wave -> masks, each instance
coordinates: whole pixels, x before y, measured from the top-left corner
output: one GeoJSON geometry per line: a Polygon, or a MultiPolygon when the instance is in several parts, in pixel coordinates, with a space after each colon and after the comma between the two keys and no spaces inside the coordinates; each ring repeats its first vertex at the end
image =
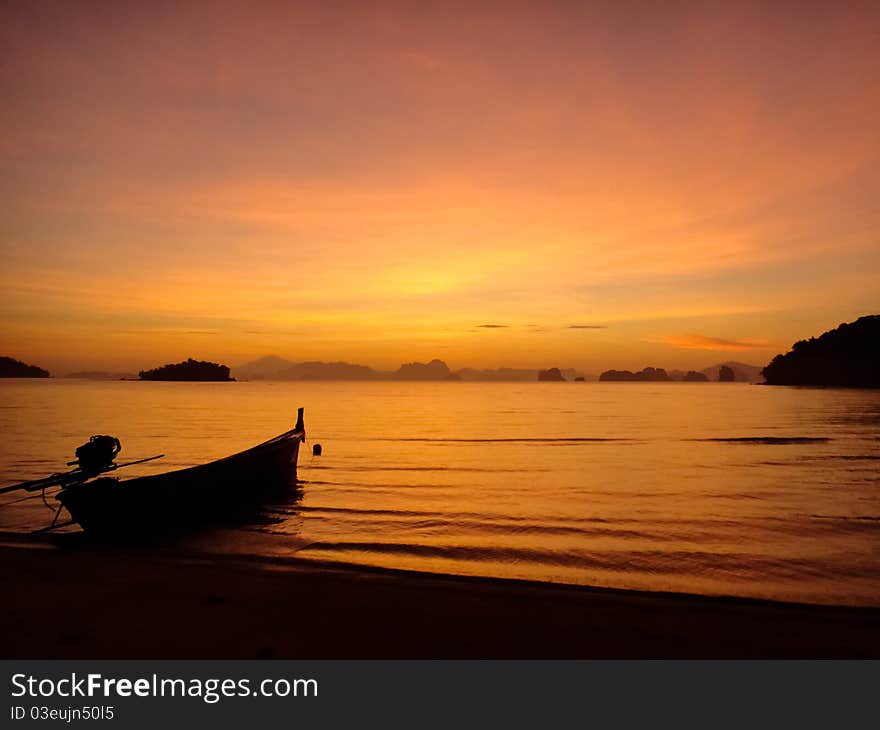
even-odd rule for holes
{"type": "MultiPolygon", "coordinates": [[[[618,572],[664,575],[692,575],[722,577],[727,580],[751,581],[757,576],[788,580],[827,577],[829,569],[828,563],[793,557],[774,557],[752,553],[729,553],[698,551],[563,551],[547,549],[503,548],[488,546],[431,545],[415,543],[368,541],[318,541],[305,546],[299,553],[317,552],[332,553],[362,553],[484,563],[527,563],[604,572],[618,572]]],[[[832,567],[835,574],[855,578],[877,578],[877,567],[869,563],[843,559],[832,567]]]]}
{"type": "Polygon", "coordinates": [[[464,472],[493,473],[552,472],[551,468],[518,467],[514,468],[498,467],[464,467],[439,465],[429,466],[394,466],[377,464],[373,466],[360,466],[344,465],[340,466],[322,465],[308,466],[309,470],[334,470],[346,472],[373,472],[396,471],[434,472],[464,472]]]}
{"type": "Polygon", "coordinates": [[[762,436],[760,437],[723,437],[707,438],[687,439],[688,441],[701,442],[713,442],[732,443],[776,445],[797,444],[824,443],[832,440],[828,437],[786,437],[762,436]]]}
{"type": "MultiPolygon", "coordinates": [[[[317,480],[297,480],[303,488],[317,486],[331,488],[327,491],[363,492],[368,489],[372,495],[378,493],[378,490],[418,489],[429,490],[444,490],[449,489],[449,485],[441,483],[395,483],[371,481],[367,483],[360,481],[339,481],[317,480]]],[[[384,493],[394,493],[385,491],[384,493]]]]}
{"type": "MultiPolygon", "coordinates": [[[[624,540],[638,540],[655,543],[671,542],[692,539],[694,533],[667,534],[647,532],[622,528],[595,527],[585,528],[560,525],[531,524],[515,525],[485,521],[450,520],[441,518],[425,519],[412,518],[405,520],[398,519],[395,514],[395,519],[382,520],[376,519],[370,523],[369,527],[378,534],[390,534],[393,530],[400,534],[404,532],[410,536],[420,531],[424,534],[447,535],[450,527],[454,527],[461,533],[475,535],[492,535],[495,541],[500,536],[515,538],[531,536],[548,537],[612,538],[624,540]]],[[[340,525],[338,516],[312,516],[310,520],[325,521],[331,524],[334,530],[338,530],[340,525]]],[[[358,528],[362,523],[356,519],[348,523],[358,528]]],[[[702,537],[708,539],[713,535],[707,530],[702,537]]]]}
{"type": "Polygon", "coordinates": [[[370,440],[378,441],[395,442],[444,443],[560,443],[625,442],[640,441],[640,439],[624,438],[578,437],[551,437],[547,438],[531,437],[487,438],[440,438],[418,437],[406,437],[392,438],[378,437],[370,440]]]}
{"type": "Polygon", "coordinates": [[[657,519],[556,516],[520,517],[489,513],[306,506],[298,506],[291,512],[302,514],[305,519],[319,522],[362,534],[365,528],[379,535],[402,537],[414,530],[432,530],[437,535],[448,535],[457,530],[473,535],[482,534],[497,542],[502,535],[514,538],[530,535],[546,537],[569,536],[588,538],[615,538],[660,543],[701,542],[709,545],[737,538],[744,529],[755,535],[771,536],[788,535],[812,538],[875,533],[880,518],[866,515],[848,516],[801,514],[785,518],[767,517],[735,520],[714,518],[698,519],[657,519]]]}
{"type": "MultiPolygon", "coordinates": [[[[524,443],[549,444],[630,443],[646,443],[650,441],[667,440],[659,438],[611,437],[521,437],[499,438],[457,438],[423,437],[374,437],[371,441],[388,442],[407,442],[440,444],[449,443],[496,444],[524,443]]],[[[822,436],[750,436],[746,437],[723,437],[668,439],[689,442],[716,442],[770,444],[804,444],[829,442],[833,438],[822,436]]]]}

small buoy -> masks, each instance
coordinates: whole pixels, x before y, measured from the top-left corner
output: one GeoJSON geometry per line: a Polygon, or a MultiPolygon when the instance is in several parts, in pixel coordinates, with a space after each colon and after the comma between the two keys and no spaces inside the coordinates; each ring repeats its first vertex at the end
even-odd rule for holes
{"type": "Polygon", "coordinates": [[[312,450],[313,456],[321,456],[322,454],[322,447],[319,443],[315,443],[312,450]]]}

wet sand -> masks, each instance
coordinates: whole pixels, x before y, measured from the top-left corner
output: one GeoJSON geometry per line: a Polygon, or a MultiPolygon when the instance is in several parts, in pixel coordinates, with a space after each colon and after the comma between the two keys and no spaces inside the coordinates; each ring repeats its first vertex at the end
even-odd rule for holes
{"type": "Polygon", "coordinates": [[[0,540],[0,580],[4,584],[2,658],[663,658],[880,658],[880,609],[819,606],[743,599],[613,590],[522,581],[460,577],[321,564],[300,560],[262,559],[155,551],[140,547],[98,546],[83,543],[4,536],[0,540]]]}

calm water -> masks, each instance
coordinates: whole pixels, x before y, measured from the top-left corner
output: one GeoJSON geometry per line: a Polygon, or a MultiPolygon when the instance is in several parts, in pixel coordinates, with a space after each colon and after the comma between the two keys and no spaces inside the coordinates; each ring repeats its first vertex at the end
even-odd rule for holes
{"type": "MultiPolygon", "coordinates": [[[[60,469],[76,447],[94,433],[112,433],[123,441],[122,461],[165,452],[165,460],[127,471],[130,476],[194,464],[240,450],[292,426],[297,405],[305,406],[308,437],[324,446],[324,456],[314,459],[308,446],[301,451],[302,499],[270,508],[269,522],[199,537],[201,549],[246,551],[444,572],[514,577],[629,588],[756,596],[823,602],[880,605],[880,392],[777,388],[732,384],[223,383],[219,384],[48,381],[0,381],[0,476],[5,484],[60,469]]],[[[20,494],[0,497],[0,530],[25,531],[48,524],[51,514],[37,497],[22,500],[20,494]]]]}

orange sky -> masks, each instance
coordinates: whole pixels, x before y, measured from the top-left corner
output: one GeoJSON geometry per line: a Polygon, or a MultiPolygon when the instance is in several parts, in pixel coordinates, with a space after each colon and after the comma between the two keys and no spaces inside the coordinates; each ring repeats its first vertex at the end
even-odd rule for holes
{"type": "Polygon", "coordinates": [[[192,356],[236,364],[271,352],[295,360],[344,359],[381,368],[439,356],[453,366],[577,367],[593,373],[608,367],[702,367],[728,358],[761,364],[796,340],[880,309],[880,6],[872,2],[344,3],[29,3],[5,2],[0,10],[1,109],[0,352],[59,371],[94,367],[134,369],[192,356]]]}

